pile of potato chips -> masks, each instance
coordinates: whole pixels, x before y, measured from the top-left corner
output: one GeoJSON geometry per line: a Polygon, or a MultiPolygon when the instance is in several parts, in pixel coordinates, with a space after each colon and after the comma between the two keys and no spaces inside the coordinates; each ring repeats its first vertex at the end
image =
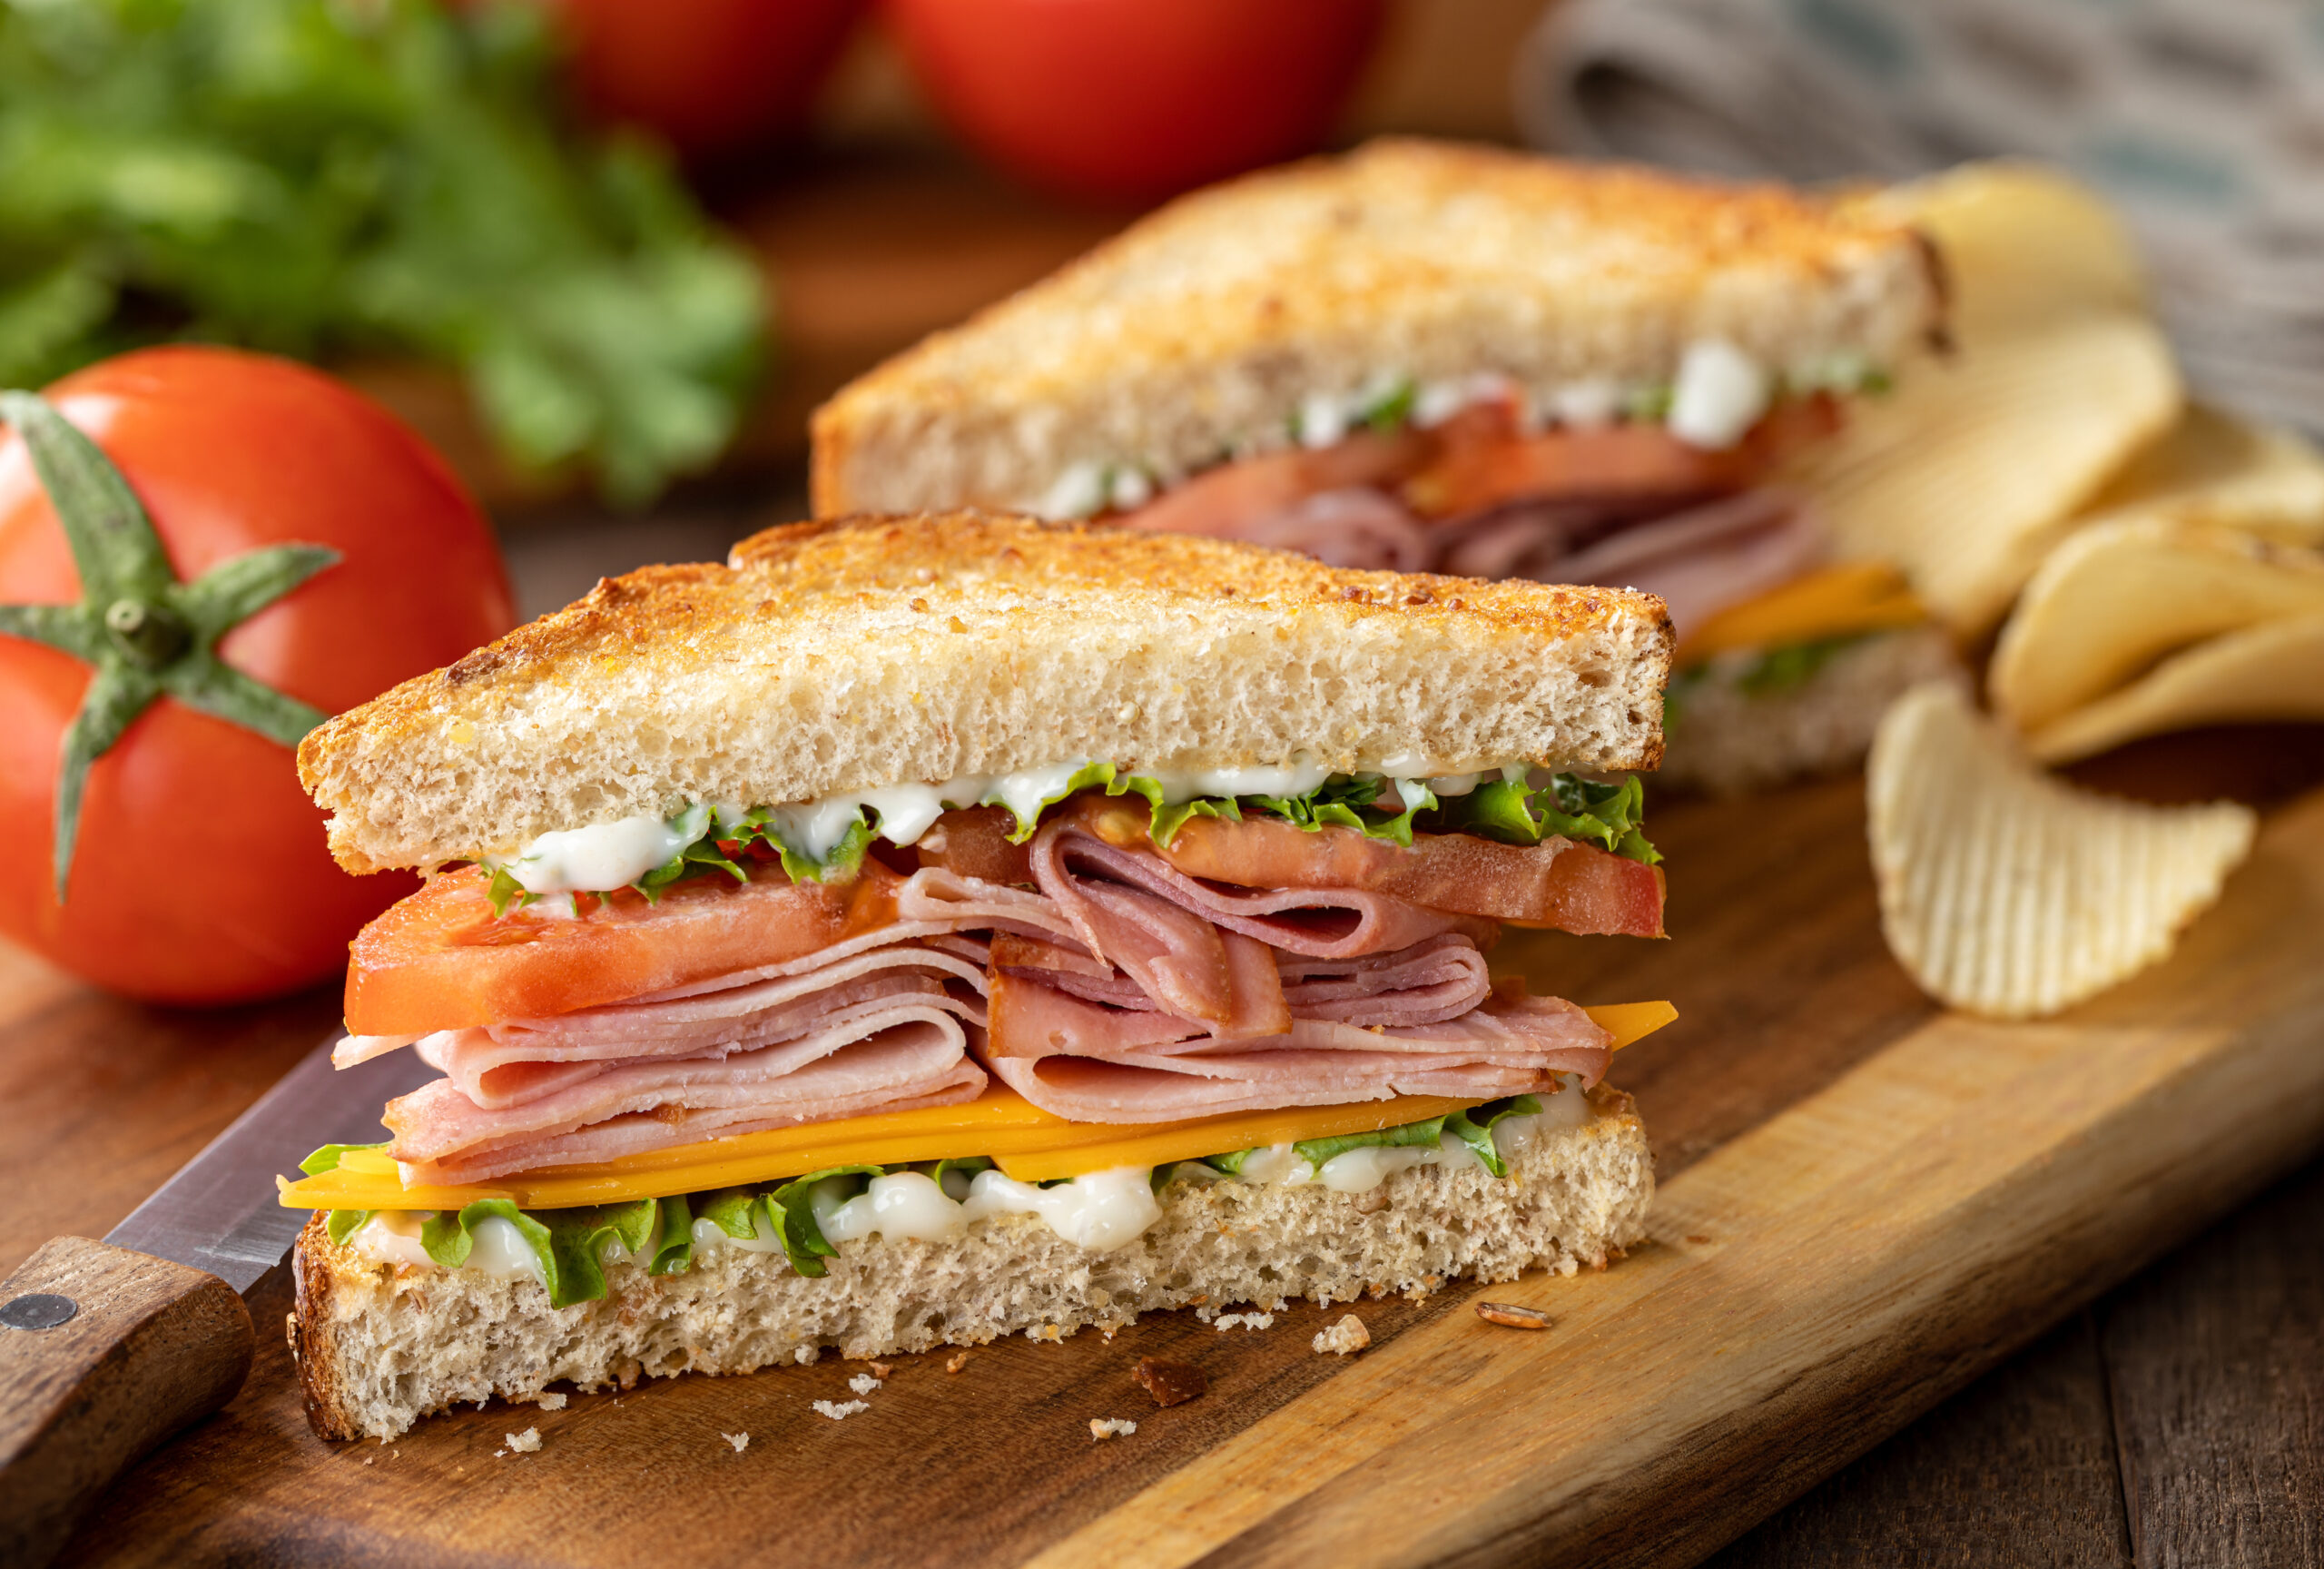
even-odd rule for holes
{"type": "Polygon", "coordinates": [[[2007,163],[1975,165],[1857,199],[1931,234],[1950,272],[1957,352],[1900,369],[1896,388],[1795,478],[1820,500],[1842,553],[1900,564],[1922,600],[1967,649],[1993,643],[1985,689],[1997,726],[1950,687],[1910,694],[1887,717],[1868,765],[1873,848],[1891,947],[1925,990],[1959,1006],[2007,1017],[2053,1012],[2158,960],[2249,848],[2252,819],[2240,807],[2145,808],[2069,790],[2040,772],[2147,735],[2222,723],[2324,720],[2324,457],[2294,435],[2249,425],[2187,400],[2166,341],[2148,313],[2135,251],[2104,204],[2061,174],[2007,163]]]}

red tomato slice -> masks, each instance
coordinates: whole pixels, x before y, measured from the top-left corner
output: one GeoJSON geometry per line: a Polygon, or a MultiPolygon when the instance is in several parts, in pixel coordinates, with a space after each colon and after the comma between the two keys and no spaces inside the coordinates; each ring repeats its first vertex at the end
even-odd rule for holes
{"type": "Polygon", "coordinates": [[[803,956],[895,920],[896,873],[868,857],[859,876],[846,884],[793,883],[772,867],[741,887],[723,875],[698,877],[671,887],[653,904],[631,889],[618,890],[586,913],[568,920],[530,910],[496,919],[487,895],[488,875],[474,866],[438,877],[365,926],[352,945],[346,995],[347,1028],[355,1034],[399,1035],[485,1025],[610,1003],[803,956]]]}
{"type": "Polygon", "coordinates": [[[1188,479],[1122,520],[1140,529],[1235,538],[1248,522],[1286,510],[1311,496],[1354,486],[1389,488],[1427,459],[1433,445],[1424,433],[1408,431],[1388,438],[1365,430],[1324,449],[1274,452],[1226,463],[1188,479]]]}
{"type": "Polygon", "coordinates": [[[1837,430],[1840,414],[1836,400],[1819,395],[1778,404],[1732,448],[1713,451],[1689,446],[1657,422],[1633,421],[1590,429],[1559,428],[1529,437],[1515,430],[1507,410],[1493,405],[1470,410],[1442,426],[1437,457],[1404,479],[1401,493],[1407,505],[1424,517],[1457,517],[1517,500],[1564,498],[1670,500],[1742,490],[1758,480],[1779,459],[1837,430]]]}
{"type": "MultiPolygon", "coordinates": [[[[1660,869],[1588,845],[1555,839],[1532,847],[1505,844],[1466,834],[1415,834],[1410,849],[1343,827],[1309,831],[1281,820],[1252,816],[1240,821],[1196,816],[1183,824],[1160,855],[1181,873],[1212,881],[1266,888],[1355,888],[1390,894],[1432,909],[1581,933],[1661,937],[1664,881],[1660,869]]],[[[1143,802],[1086,797],[1074,805],[1098,836],[1127,847],[1147,847],[1147,808],[1143,802]]]]}
{"type": "Polygon", "coordinates": [[[1820,395],[1782,403],[1732,448],[1713,452],[1685,444],[1658,422],[1628,422],[1590,429],[1560,428],[1529,437],[1518,430],[1513,410],[1505,404],[1479,404],[1433,429],[1384,436],[1366,430],[1324,449],[1274,452],[1224,464],[1190,479],[1117,521],[1142,529],[1234,538],[1315,494],[1364,486],[1393,493],[1423,518],[1460,517],[1518,500],[1573,499],[1675,503],[1748,488],[1789,454],[1837,430],[1841,415],[1836,400],[1820,395]]]}

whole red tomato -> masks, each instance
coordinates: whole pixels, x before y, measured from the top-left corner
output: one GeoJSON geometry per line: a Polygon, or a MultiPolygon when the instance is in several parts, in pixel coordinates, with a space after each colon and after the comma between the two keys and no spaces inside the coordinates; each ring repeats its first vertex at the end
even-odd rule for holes
{"type": "Polygon", "coordinates": [[[1371,51],[1382,22],[1383,0],[883,0],[893,31],[919,81],[955,130],[990,158],[1029,180],[1071,194],[1109,201],[1145,201],[1312,150],[1322,142],[1371,51]]]}
{"type": "Polygon", "coordinates": [[[687,157],[699,158],[743,147],[800,125],[863,8],[863,0],[550,0],[561,13],[577,85],[585,101],[600,114],[653,129],[687,157]]]}
{"type": "MultiPolygon", "coordinates": [[[[104,451],[143,503],[177,579],[189,583],[220,563],[290,541],[329,547],[341,557],[224,633],[213,652],[231,670],[328,715],[455,658],[506,631],[514,619],[507,576],[485,518],[436,454],[385,410],[321,374],[279,359],[185,346],[133,352],[70,376],[46,390],[48,403],[104,451]]],[[[25,636],[0,636],[0,932],[97,983],[152,1001],[210,1004],[279,994],[321,980],[344,965],[347,942],[364,922],[416,885],[408,876],[350,877],[328,855],[322,813],[303,794],[287,746],[162,695],[89,768],[64,903],[54,898],[51,866],[61,740],[93,682],[91,664],[25,636]]],[[[17,432],[0,435],[0,605],[77,605],[84,591],[65,536],[17,432]]]]}

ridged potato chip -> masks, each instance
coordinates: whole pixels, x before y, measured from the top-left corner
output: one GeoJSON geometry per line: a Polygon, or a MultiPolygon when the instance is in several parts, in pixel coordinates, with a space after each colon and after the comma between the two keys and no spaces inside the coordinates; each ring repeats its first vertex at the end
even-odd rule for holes
{"type": "Polygon", "coordinates": [[[1804,459],[1791,478],[1819,502],[1840,553],[1850,558],[1890,560],[1902,567],[1930,610],[1964,639],[1981,636],[1998,621],[2049,548],[2073,527],[2073,517],[2131,456],[2175,424],[2182,403],[2180,380],[2168,344],[2143,316],[2109,311],[2065,315],[2038,330],[1968,345],[1955,360],[1923,361],[1904,369],[1890,396],[1863,400],[1840,435],[1804,459]]]}
{"type": "Polygon", "coordinates": [[[2250,424],[2202,405],[2191,405],[2171,431],[2136,455],[2092,499],[2087,513],[2093,521],[2128,517],[2166,517],[2187,522],[2240,529],[2285,542],[2324,546],[2324,454],[2298,434],[2262,425],[2250,424]]]}
{"type": "Polygon", "coordinates": [[[1914,223],[1937,242],[1952,289],[1955,330],[1973,341],[2014,325],[2044,321],[2063,309],[2142,311],[2148,299],[2143,270],[2129,232],[2102,198],[2059,171],[2031,163],[2003,161],[1971,163],[1872,194],[1866,203],[1882,216],[1914,223]]]}
{"type": "MultiPolygon", "coordinates": [[[[2090,525],[2053,550],[2025,587],[1999,638],[1987,678],[1993,707],[2024,735],[2040,732],[2206,639],[2282,618],[2324,615],[2324,554],[2227,529],[2146,516],[2090,525]]],[[[2311,706],[2324,706],[2324,690],[2318,691],[2311,706]]]]}
{"type": "Polygon", "coordinates": [[[1918,985],[1950,1005],[1997,1018],[2050,1015],[2119,982],[2167,955],[2186,923],[2218,897],[2227,873],[2250,852],[2257,814],[2234,804],[2164,808],[2105,798],[2072,789],[2043,775],[1952,684],[1932,684],[1905,693],[1883,719],[1867,764],[1868,831],[1887,945],[1918,985]]]}
{"type": "Polygon", "coordinates": [[[2031,734],[2027,749],[2044,763],[2063,763],[2091,756],[2135,738],[2209,725],[2324,720],[2324,614],[2261,623],[2211,639],[2163,661],[2133,683],[2031,734]]]}

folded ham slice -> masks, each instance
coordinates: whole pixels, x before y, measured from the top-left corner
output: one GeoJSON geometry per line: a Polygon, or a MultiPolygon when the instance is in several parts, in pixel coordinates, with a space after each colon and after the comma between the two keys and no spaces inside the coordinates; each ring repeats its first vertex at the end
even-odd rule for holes
{"type": "Polygon", "coordinates": [[[557,1108],[585,1120],[549,1128],[517,1129],[474,1108],[447,1079],[391,1103],[386,1120],[398,1137],[388,1152],[400,1162],[406,1185],[473,1183],[509,1173],[596,1162],[714,1138],[853,1116],[971,1100],[984,1090],[988,1076],[966,1053],[959,1020],[933,1007],[919,1017],[803,1065],[804,1043],[689,1067],[702,1071],[691,1082],[637,1085],[608,1076],[584,1087],[587,1100],[557,1108]],[[783,1061],[759,1063],[770,1052],[783,1061]]]}
{"type": "Polygon", "coordinates": [[[1256,1039],[1226,1040],[1163,1012],[1114,1008],[1004,972],[994,976],[986,1061],[994,1074],[1036,1106],[1074,1120],[1128,1123],[1159,1122],[1234,1111],[1384,1099],[1400,1094],[1496,1097],[1553,1087],[1559,1072],[1579,1073],[1591,1084],[1605,1071],[1611,1038],[1578,1008],[1558,1000],[1499,994],[1454,1019],[1416,1025],[1364,1027],[1331,1020],[1297,1018],[1283,1034],[1256,1039]]]}
{"type": "Polygon", "coordinates": [[[882,947],[854,941],[836,944],[817,964],[786,963],[785,974],[545,1018],[432,1034],[417,1044],[420,1054],[447,1076],[389,1105],[391,1154],[415,1170],[468,1173],[442,1180],[472,1180],[557,1159],[596,1159],[572,1150],[605,1149],[630,1152],[758,1127],[931,1103],[934,1096],[975,1094],[985,1078],[967,1055],[970,1030],[980,1035],[985,1022],[983,944],[950,935],[894,942],[898,923],[882,947]],[[938,942],[968,947],[969,955],[927,945],[938,942]],[[892,1050],[901,1041],[913,1045],[907,1058],[892,1050]]]}
{"type": "MultiPolygon", "coordinates": [[[[1342,961],[1272,953],[1288,1015],[1299,1019],[1333,1021],[1361,1026],[1409,1026],[1453,1020],[1481,1004],[1492,992],[1485,957],[1464,936],[1448,933],[1405,950],[1342,961]]],[[[1041,982],[1071,995],[1118,1008],[1159,1011],[1158,1004],[1131,978],[1108,965],[1051,946],[1019,939],[1003,939],[993,946],[993,964],[1001,972],[1041,982]]]]}

